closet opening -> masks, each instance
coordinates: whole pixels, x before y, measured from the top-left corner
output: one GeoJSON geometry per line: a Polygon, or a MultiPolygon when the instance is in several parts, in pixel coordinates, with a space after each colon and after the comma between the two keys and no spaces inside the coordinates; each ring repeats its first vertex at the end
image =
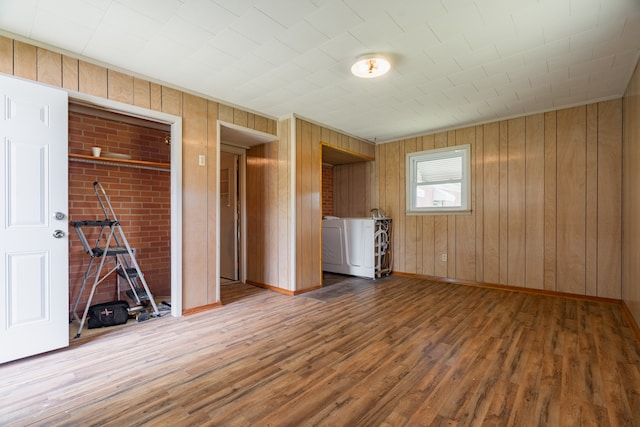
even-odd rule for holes
{"type": "MultiPolygon", "coordinates": [[[[103,188],[112,207],[106,211],[116,217],[156,304],[162,315],[182,316],[181,253],[181,118],[100,99],[71,99],[69,106],[69,221],[104,219],[106,214],[95,188],[103,188]]],[[[132,307],[140,303],[123,277],[114,272],[96,287],[96,291],[89,301],[92,282],[81,289],[91,258],[86,252],[77,231],[70,227],[69,246],[69,305],[70,319],[75,314],[82,316],[85,306],[125,299],[132,307]]],[[[90,245],[97,241],[100,229],[82,228],[90,245]]],[[[82,337],[88,332],[85,324],[82,337]]],[[[105,265],[103,272],[109,271],[105,265]]]]}

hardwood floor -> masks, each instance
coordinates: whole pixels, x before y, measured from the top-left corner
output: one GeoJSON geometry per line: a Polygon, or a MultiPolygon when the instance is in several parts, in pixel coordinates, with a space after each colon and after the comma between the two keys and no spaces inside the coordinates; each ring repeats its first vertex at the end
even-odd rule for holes
{"type": "Polygon", "coordinates": [[[0,365],[0,426],[114,425],[347,426],[490,425],[519,426],[629,426],[640,425],[640,347],[625,323],[620,305],[442,283],[392,276],[373,281],[346,277],[331,286],[293,297],[241,284],[223,286],[223,307],[181,318],[161,318],[74,341],[68,349],[0,365]]]}

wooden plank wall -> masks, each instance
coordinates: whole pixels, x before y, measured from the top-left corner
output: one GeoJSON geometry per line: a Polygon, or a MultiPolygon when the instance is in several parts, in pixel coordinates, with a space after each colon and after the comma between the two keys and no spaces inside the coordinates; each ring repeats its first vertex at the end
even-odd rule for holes
{"type": "Polygon", "coordinates": [[[624,140],[623,144],[624,160],[623,168],[624,172],[623,189],[624,206],[623,217],[624,230],[623,247],[623,262],[622,297],[633,316],[637,325],[640,325],[640,198],[637,191],[640,186],[640,62],[636,68],[623,98],[624,124],[624,140]]]}
{"type": "Polygon", "coordinates": [[[394,270],[407,273],[611,298],[621,298],[622,247],[622,99],[614,100],[387,143],[376,147],[374,199],[393,220],[394,270]],[[442,215],[405,216],[405,155],[411,152],[468,143],[472,145],[472,215],[442,215]]]}
{"type": "Polygon", "coordinates": [[[278,141],[253,147],[247,153],[247,281],[255,284],[271,286],[293,291],[290,276],[290,264],[292,257],[290,238],[291,185],[290,181],[291,171],[290,147],[291,141],[290,132],[291,118],[279,121],[278,141]]]}
{"type": "Polygon", "coordinates": [[[366,217],[370,216],[370,211],[373,207],[371,199],[373,182],[371,180],[374,163],[370,161],[333,166],[333,215],[341,217],[366,217]]]}
{"type": "Polygon", "coordinates": [[[216,213],[218,196],[215,191],[218,178],[215,171],[217,147],[217,119],[276,135],[277,121],[221,104],[165,86],[161,85],[19,41],[0,36],[0,72],[62,88],[182,117],[183,125],[183,308],[188,309],[216,303],[220,300],[215,288],[217,275],[215,259],[217,255],[217,237],[215,233],[216,213]],[[208,155],[207,167],[195,167],[200,154],[208,155]]]}
{"type": "Polygon", "coordinates": [[[339,148],[370,157],[375,156],[375,146],[369,142],[343,134],[332,129],[309,122],[299,118],[295,118],[296,176],[296,291],[298,292],[322,286],[321,247],[321,232],[322,210],[321,200],[322,176],[322,157],[321,142],[339,148]]]}

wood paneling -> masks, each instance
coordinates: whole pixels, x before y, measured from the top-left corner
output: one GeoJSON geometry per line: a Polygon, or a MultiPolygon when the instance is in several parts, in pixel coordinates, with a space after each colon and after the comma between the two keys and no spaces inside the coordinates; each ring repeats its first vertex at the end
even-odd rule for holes
{"type": "MultiPolygon", "coordinates": [[[[291,147],[293,135],[291,133],[292,119],[284,119],[278,125],[278,133],[279,137],[278,144],[277,160],[276,164],[278,192],[277,193],[277,212],[276,222],[278,233],[278,258],[277,262],[279,279],[279,286],[293,291],[293,277],[291,277],[291,267],[295,257],[291,246],[292,230],[292,205],[294,202],[291,197],[291,176],[294,171],[292,167],[291,147]]],[[[257,120],[255,125],[258,126],[257,120]]]]}
{"type": "Polygon", "coordinates": [[[556,141],[557,128],[556,123],[556,112],[550,112],[544,114],[544,139],[545,155],[544,166],[545,179],[544,188],[544,289],[551,290],[556,290],[557,254],[556,248],[557,242],[556,230],[557,216],[557,199],[556,195],[557,191],[556,182],[557,174],[556,141]]]}
{"type": "Polygon", "coordinates": [[[234,119],[234,111],[233,107],[223,104],[219,104],[219,120],[230,123],[233,123],[234,119]]]}
{"type": "Polygon", "coordinates": [[[63,55],[62,60],[62,88],[72,91],[79,91],[79,61],[76,59],[68,57],[63,55]]]}
{"type": "Polygon", "coordinates": [[[150,83],[147,81],[139,78],[133,77],[133,105],[143,108],[150,109],[150,83]]]}
{"type": "MultiPolygon", "coordinates": [[[[279,242],[277,217],[278,209],[278,175],[277,164],[274,160],[278,158],[278,143],[270,143],[264,145],[265,153],[265,167],[264,182],[265,190],[263,195],[265,202],[264,204],[263,219],[266,225],[264,229],[265,233],[263,246],[265,254],[270,254],[268,258],[272,259],[276,257],[278,253],[278,246],[279,242]]],[[[264,284],[279,283],[278,268],[278,263],[276,258],[275,262],[266,259],[263,264],[262,273],[265,278],[264,284]]]]}
{"type": "MultiPolygon", "coordinates": [[[[279,137],[277,141],[252,147],[247,153],[247,281],[267,287],[284,289],[288,291],[294,291],[294,281],[291,275],[291,260],[294,256],[291,246],[291,214],[292,202],[302,202],[291,197],[291,126],[291,119],[285,119],[279,125],[279,137]]],[[[305,237],[303,227],[297,227],[304,234],[297,235],[296,244],[300,244],[305,237]]],[[[255,120],[253,125],[264,126],[269,120],[255,120]]],[[[304,257],[313,257],[311,253],[307,252],[304,257]]],[[[312,250],[309,246],[304,250],[312,250]]],[[[258,116],[248,115],[249,118],[258,116]]],[[[251,125],[251,119],[247,122],[251,125]]]]}
{"type": "Polygon", "coordinates": [[[238,109],[234,109],[233,114],[233,123],[238,125],[240,126],[249,127],[249,122],[248,118],[249,114],[245,111],[240,110],[238,109]]]}
{"type": "Polygon", "coordinates": [[[312,124],[296,118],[296,198],[297,202],[296,217],[296,225],[297,229],[296,236],[296,288],[299,290],[321,286],[320,268],[320,259],[316,260],[312,258],[314,251],[314,246],[320,246],[321,242],[312,240],[312,229],[321,227],[321,219],[313,220],[312,199],[314,190],[313,185],[315,178],[311,173],[314,160],[312,156],[312,124]]]}
{"type": "MultiPolygon", "coordinates": [[[[168,113],[188,119],[188,117],[184,117],[183,113],[183,93],[175,89],[163,86],[161,88],[161,108],[162,112],[168,113]]],[[[185,131],[183,128],[183,135],[185,131]]]]}
{"type": "Polygon", "coordinates": [[[225,104],[219,104],[219,120],[262,132],[268,133],[273,135],[277,135],[278,125],[276,120],[271,119],[251,113],[245,111],[225,104]]]}
{"type": "Polygon", "coordinates": [[[585,283],[586,295],[597,295],[597,248],[597,234],[598,188],[598,137],[597,133],[598,125],[598,108],[597,104],[591,104],[586,106],[587,121],[586,130],[586,190],[585,194],[586,198],[585,213],[585,256],[586,260],[585,273],[585,283]]]}
{"type": "Polygon", "coordinates": [[[247,281],[256,283],[267,284],[264,275],[263,264],[265,259],[271,261],[264,252],[264,244],[260,243],[266,238],[263,212],[265,210],[263,197],[264,193],[265,157],[265,149],[264,145],[259,145],[251,148],[247,153],[247,169],[246,173],[247,185],[247,189],[253,188],[258,191],[247,191],[247,233],[246,237],[247,245],[247,281]]]}
{"type": "MultiPolygon", "coordinates": [[[[217,197],[215,184],[208,186],[207,166],[199,166],[199,155],[207,155],[209,128],[208,130],[207,101],[201,98],[188,94],[182,94],[184,111],[183,119],[182,162],[182,169],[189,172],[183,175],[183,187],[190,190],[183,192],[183,205],[188,207],[183,213],[183,252],[182,256],[183,274],[183,280],[187,283],[194,283],[208,276],[209,269],[215,271],[215,258],[217,251],[208,251],[208,227],[215,227],[215,223],[203,222],[202,218],[207,218],[208,206],[207,201],[209,197],[217,197]],[[200,255],[209,252],[206,257],[200,255]]],[[[195,307],[211,303],[216,301],[211,297],[208,285],[185,289],[183,296],[184,306],[195,307]]],[[[215,159],[207,158],[207,162],[215,171],[215,159]]]]}
{"type": "Polygon", "coordinates": [[[392,214],[394,226],[394,270],[401,272],[515,286],[621,299],[621,206],[622,118],[621,99],[596,104],[534,115],[420,137],[434,144],[418,145],[419,138],[391,142],[378,147],[376,164],[372,170],[379,174],[376,198],[380,201],[380,208],[392,214]],[[397,193],[404,193],[404,155],[412,150],[466,143],[473,144],[472,215],[422,215],[422,226],[404,214],[404,198],[397,193]],[[441,261],[442,253],[448,255],[448,262],[441,261]],[[420,247],[423,256],[416,257],[420,247]]]}
{"type": "Polygon", "coordinates": [[[584,294],[586,290],[585,286],[586,264],[585,252],[586,246],[586,106],[557,111],[557,199],[557,290],[564,292],[579,294],[584,294]]]}
{"type": "Polygon", "coordinates": [[[37,47],[18,41],[14,41],[13,61],[14,75],[26,79],[37,81],[37,47]]]}
{"type": "Polygon", "coordinates": [[[484,135],[482,126],[477,126],[475,130],[475,146],[473,154],[473,171],[472,184],[475,188],[472,192],[472,209],[475,213],[475,234],[476,238],[475,245],[475,276],[474,281],[484,277],[484,244],[483,240],[484,234],[484,199],[482,195],[484,191],[484,164],[482,160],[484,151],[484,135]]]}
{"type": "Polygon", "coordinates": [[[151,109],[157,111],[162,111],[162,86],[158,84],[150,82],[151,109]]]}
{"type": "Polygon", "coordinates": [[[623,223],[624,227],[622,283],[624,301],[635,320],[636,325],[640,325],[640,198],[638,191],[640,184],[640,65],[637,65],[624,96],[623,111],[623,168],[624,172],[623,191],[623,223]]]}
{"type": "Polygon", "coordinates": [[[134,77],[112,70],[108,70],[108,97],[112,100],[129,104],[134,104],[134,77]]]}
{"type": "Polygon", "coordinates": [[[62,57],[60,54],[49,51],[45,49],[37,48],[37,78],[39,82],[58,87],[62,86],[62,71],[61,67],[62,61],[62,57]]]}
{"type": "Polygon", "coordinates": [[[107,69],[97,65],[83,61],[79,61],[79,70],[78,74],[79,82],[79,91],[85,93],[106,99],[108,96],[108,84],[107,69]]]}
{"type": "Polygon", "coordinates": [[[545,175],[544,114],[537,114],[526,118],[526,139],[525,166],[526,170],[525,183],[525,245],[525,287],[530,288],[543,289],[544,285],[544,201],[545,190],[544,181],[545,175]]]}
{"type": "MultiPolygon", "coordinates": [[[[453,216],[447,218],[447,255],[448,259],[447,264],[447,277],[455,276],[456,272],[456,257],[457,253],[456,248],[456,223],[457,217],[453,216]]],[[[449,131],[447,134],[447,146],[453,146],[457,145],[456,140],[456,131],[449,131]]],[[[400,169],[400,173],[404,175],[404,171],[400,169]]],[[[404,179],[402,181],[404,184],[404,179]]]]}
{"type": "MultiPolygon", "coordinates": [[[[476,280],[476,216],[472,215],[456,215],[453,224],[455,228],[455,276],[465,280],[476,280]]],[[[476,146],[476,127],[471,127],[456,131],[456,145],[463,145],[467,144],[471,145],[471,151],[470,155],[471,167],[472,187],[477,182],[474,178],[477,165],[475,160],[476,146]]],[[[472,196],[472,212],[474,209],[474,203],[476,191],[471,190],[472,196]]]]}
{"type": "Polygon", "coordinates": [[[357,162],[359,163],[346,164],[333,166],[333,187],[334,215],[341,217],[366,217],[370,215],[371,203],[371,183],[370,181],[372,162],[357,162]]]}
{"type": "Polygon", "coordinates": [[[476,278],[489,283],[500,283],[500,194],[499,190],[500,186],[500,127],[498,123],[483,125],[484,149],[477,163],[482,163],[484,175],[484,185],[482,194],[476,193],[476,199],[483,199],[484,214],[483,263],[484,275],[476,278]]]}
{"type": "Polygon", "coordinates": [[[13,62],[14,58],[13,51],[13,40],[2,36],[0,36],[0,72],[10,75],[13,75],[13,62]]]}
{"type": "Polygon", "coordinates": [[[599,243],[596,248],[597,262],[597,286],[596,295],[613,298],[618,297],[621,280],[622,246],[616,241],[608,238],[608,236],[622,236],[622,177],[619,172],[622,168],[622,146],[620,142],[622,138],[622,103],[619,99],[602,103],[598,117],[598,145],[597,149],[598,165],[597,188],[597,234],[596,238],[599,243]]]}
{"type": "Polygon", "coordinates": [[[509,184],[508,175],[508,123],[505,121],[501,121],[499,135],[499,179],[498,186],[493,190],[499,192],[499,246],[500,250],[499,259],[499,284],[508,284],[508,208],[509,204],[508,193],[509,184]]]}

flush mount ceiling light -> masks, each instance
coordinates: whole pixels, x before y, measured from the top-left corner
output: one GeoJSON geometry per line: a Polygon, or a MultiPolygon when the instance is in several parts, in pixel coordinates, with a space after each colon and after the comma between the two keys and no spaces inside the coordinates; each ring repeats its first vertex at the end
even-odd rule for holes
{"type": "Polygon", "coordinates": [[[383,57],[378,55],[368,55],[359,58],[356,63],[355,62],[351,68],[351,72],[356,76],[362,78],[373,78],[381,76],[388,72],[391,66],[389,61],[383,57]]]}

